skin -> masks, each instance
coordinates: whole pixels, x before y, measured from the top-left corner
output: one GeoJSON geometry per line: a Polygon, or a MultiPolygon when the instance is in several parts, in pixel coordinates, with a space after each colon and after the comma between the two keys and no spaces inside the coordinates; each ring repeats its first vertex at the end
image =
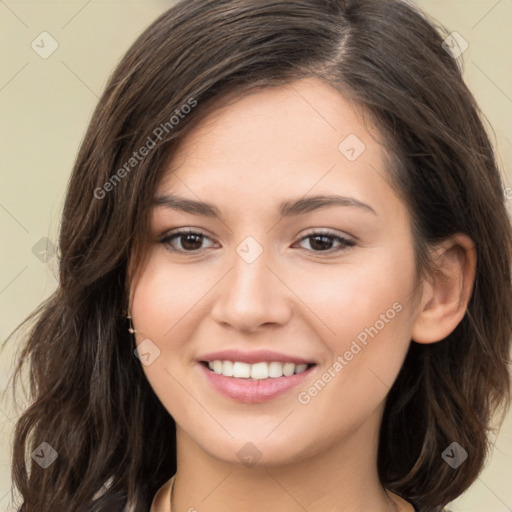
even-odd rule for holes
{"type": "MultiPolygon", "coordinates": [[[[155,196],[172,193],[182,197],[214,203],[223,216],[220,220],[159,206],[153,210],[147,261],[131,281],[131,310],[138,344],[149,338],[161,353],[144,371],[156,394],[177,424],[178,468],[172,499],[172,511],[278,510],[286,512],[368,511],[413,511],[412,505],[383,489],[377,474],[378,433],[387,394],[399,372],[411,342],[430,343],[444,339],[464,316],[474,278],[475,254],[471,240],[460,233],[436,248],[438,270],[425,282],[417,281],[409,212],[386,179],[385,149],[369,120],[337,91],[317,79],[306,79],[284,87],[260,90],[210,114],[185,137],[159,185],[155,196]],[[196,358],[207,352],[229,348],[274,350],[318,362],[304,384],[267,403],[245,404],[218,394],[205,379],[196,358]],[[397,302],[402,308],[307,405],[299,402],[297,393],[308,390],[365,329],[371,326],[397,302]],[[375,211],[351,206],[332,206],[289,218],[279,218],[278,203],[316,194],[334,194],[357,199],[375,211]],[[251,265],[238,255],[235,248],[249,235],[264,249],[251,265]],[[367,148],[352,162],[337,147],[349,134],[355,134],[367,148]],[[236,453],[248,442],[254,443],[262,456],[255,466],[246,468],[236,453]],[[324,229],[355,242],[350,248],[328,238],[324,247],[307,236],[324,229]],[[179,238],[166,245],[159,240],[175,228],[189,228],[207,237],[196,239],[179,238]]],[[[168,485],[155,500],[155,511],[170,511],[168,485]]]]}

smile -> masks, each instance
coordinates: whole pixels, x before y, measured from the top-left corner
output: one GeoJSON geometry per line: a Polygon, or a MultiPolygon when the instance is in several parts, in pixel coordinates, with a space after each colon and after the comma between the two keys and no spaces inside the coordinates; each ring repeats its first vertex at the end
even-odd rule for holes
{"type": "Polygon", "coordinates": [[[300,385],[304,385],[304,381],[312,375],[317,369],[317,364],[302,364],[274,362],[258,362],[250,364],[238,361],[219,360],[201,361],[198,367],[203,375],[208,386],[224,397],[239,402],[252,404],[266,402],[284,395],[300,385]]]}
{"type": "Polygon", "coordinates": [[[315,364],[295,364],[290,362],[282,363],[277,361],[265,362],[259,362],[251,364],[239,361],[221,360],[215,360],[213,361],[203,361],[202,363],[207,366],[212,372],[225,377],[231,377],[239,379],[258,380],[270,379],[284,377],[289,377],[295,374],[299,374],[304,372],[315,364]]]}

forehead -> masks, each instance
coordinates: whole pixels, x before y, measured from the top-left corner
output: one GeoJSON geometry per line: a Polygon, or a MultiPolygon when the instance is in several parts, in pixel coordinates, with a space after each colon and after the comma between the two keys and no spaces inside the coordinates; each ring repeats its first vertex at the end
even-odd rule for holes
{"type": "Polygon", "coordinates": [[[363,188],[372,189],[378,194],[377,188],[386,185],[382,178],[386,173],[386,153],[379,134],[368,115],[329,85],[317,79],[304,79],[287,85],[254,91],[210,113],[183,138],[171,158],[157,189],[157,197],[171,191],[190,198],[205,200],[230,196],[230,201],[266,201],[273,197],[283,199],[292,196],[301,196],[313,192],[317,194],[327,194],[337,190],[345,196],[354,196],[361,193],[363,188]]]}

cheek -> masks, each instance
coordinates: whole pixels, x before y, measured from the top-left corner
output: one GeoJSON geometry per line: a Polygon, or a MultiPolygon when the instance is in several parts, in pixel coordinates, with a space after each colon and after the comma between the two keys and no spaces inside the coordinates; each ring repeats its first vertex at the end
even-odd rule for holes
{"type": "Polygon", "coordinates": [[[364,260],[346,260],[350,263],[319,265],[312,265],[297,272],[289,271],[283,278],[301,301],[296,303],[304,313],[301,317],[310,319],[312,327],[316,332],[322,334],[322,340],[335,349],[343,349],[348,341],[375,325],[380,332],[390,333],[394,330],[403,331],[410,319],[408,314],[404,314],[414,292],[414,265],[412,252],[398,255],[391,251],[375,250],[373,254],[369,254],[364,260]]]}
{"type": "Polygon", "coordinates": [[[310,278],[304,278],[305,273],[292,285],[316,317],[311,329],[322,334],[322,341],[327,349],[327,359],[322,361],[323,372],[320,376],[318,384],[313,390],[303,389],[306,394],[303,401],[316,400],[315,408],[329,408],[332,403],[340,404],[335,408],[342,416],[347,410],[367,412],[377,406],[385,397],[397,376],[410,346],[413,311],[411,300],[415,290],[415,268],[412,250],[399,252],[390,250],[377,252],[366,261],[349,266],[341,266],[335,271],[330,267],[310,278]],[[324,386],[331,391],[324,392],[324,386]]]}
{"type": "Polygon", "coordinates": [[[174,382],[171,376],[176,373],[176,369],[185,364],[190,364],[187,346],[183,341],[190,338],[188,330],[194,322],[194,309],[204,292],[204,278],[202,282],[191,272],[181,271],[179,267],[166,264],[165,259],[157,249],[147,263],[132,292],[132,318],[136,333],[136,342],[141,352],[147,345],[156,356],[150,364],[144,364],[143,369],[158,396],[166,395],[171,392],[174,382]]]}
{"type": "Polygon", "coordinates": [[[340,313],[339,318],[334,327],[337,334],[323,339],[330,352],[329,360],[323,362],[321,370],[315,379],[297,392],[297,400],[305,421],[311,424],[311,428],[330,433],[335,438],[356,428],[381,407],[401,368],[410,344],[410,327],[408,306],[404,304],[405,294],[398,301],[390,302],[389,295],[384,294],[379,301],[376,297],[373,302],[365,302],[366,309],[358,309],[359,304],[354,299],[350,308],[340,313]]]}
{"type": "Polygon", "coordinates": [[[181,266],[167,262],[165,256],[160,250],[156,249],[138,282],[133,294],[132,312],[133,320],[137,330],[162,342],[166,345],[171,344],[173,339],[178,339],[176,332],[182,331],[187,325],[191,325],[200,308],[200,303],[209,289],[213,287],[216,281],[216,276],[209,276],[202,273],[192,271],[193,265],[185,265],[181,266]]]}

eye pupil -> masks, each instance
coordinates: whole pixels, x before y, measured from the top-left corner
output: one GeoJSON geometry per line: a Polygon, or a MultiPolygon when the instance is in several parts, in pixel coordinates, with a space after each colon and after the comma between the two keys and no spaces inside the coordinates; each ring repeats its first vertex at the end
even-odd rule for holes
{"type": "Polygon", "coordinates": [[[332,237],[324,235],[316,235],[311,237],[311,247],[315,250],[325,250],[331,248],[328,246],[332,245],[332,237]],[[318,244],[317,243],[320,238],[323,241],[318,244]]]}
{"type": "Polygon", "coordinates": [[[180,238],[181,238],[181,244],[184,249],[193,251],[199,249],[202,241],[203,235],[190,233],[188,234],[182,234],[180,238]],[[195,239],[195,243],[193,240],[192,243],[192,247],[188,246],[191,239],[195,239]],[[194,243],[199,245],[199,247],[195,246],[194,247],[194,243]]]}

